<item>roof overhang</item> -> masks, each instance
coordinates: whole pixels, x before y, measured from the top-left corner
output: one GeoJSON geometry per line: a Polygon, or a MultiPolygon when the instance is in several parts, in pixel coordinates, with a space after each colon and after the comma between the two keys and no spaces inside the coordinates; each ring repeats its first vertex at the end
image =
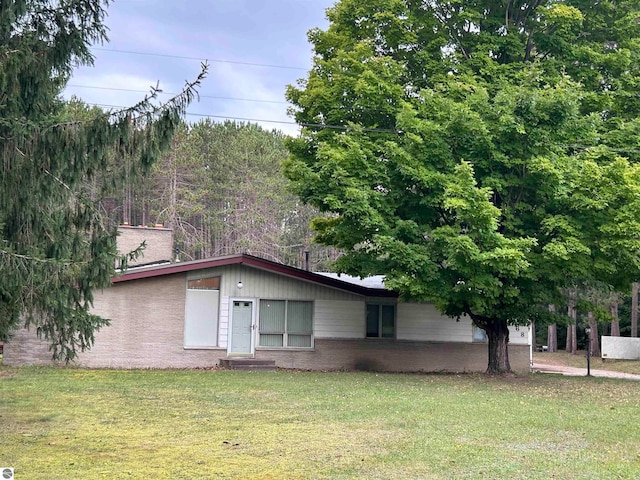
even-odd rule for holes
{"type": "Polygon", "coordinates": [[[159,277],[163,276],[231,265],[243,265],[271,272],[293,278],[318,284],[369,297],[398,297],[398,293],[386,289],[366,287],[282,264],[246,254],[240,254],[193,261],[173,263],[149,267],[131,268],[122,274],[112,277],[112,283],[119,283],[141,279],[159,277]]]}

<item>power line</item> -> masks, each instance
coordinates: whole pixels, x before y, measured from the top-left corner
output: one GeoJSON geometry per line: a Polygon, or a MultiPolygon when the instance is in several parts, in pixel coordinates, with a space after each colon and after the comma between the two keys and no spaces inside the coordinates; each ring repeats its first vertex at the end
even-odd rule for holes
{"type": "MultiPolygon", "coordinates": [[[[345,131],[354,128],[349,126],[314,123],[301,122],[243,117],[230,116],[226,115],[207,114],[194,112],[186,112],[185,115],[203,118],[207,118],[222,119],[240,121],[270,123],[288,125],[294,125],[302,127],[322,128],[345,131]]],[[[401,136],[404,132],[400,130],[386,129],[382,128],[364,127],[360,131],[378,133],[388,133],[401,136]]],[[[640,150],[610,147],[605,147],[608,151],[622,153],[640,153],[640,150]]],[[[558,144],[559,147],[587,150],[596,146],[558,144]]],[[[86,104],[101,107],[122,109],[127,108],[123,106],[94,103],[88,103],[86,104]]]]}
{"type": "Polygon", "coordinates": [[[210,59],[198,57],[194,57],[175,55],[147,52],[132,51],[126,50],[113,49],[98,47],[92,47],[93,50],[117,53],[137,55],[162,57],[166,58],[170,58],[190,60],[194,60],[202,62],[221,63],[260,67],[307,71],[309,69],[301,67],[258,63],[239,61],[216,59],[210,59]]]}
{"type": "MultiPolygon", "coordinates": [[[[222,119],[240,121],[270,123],[288,125],[294,125],[302,127],[322,128],[345,131],[353,128],[342,125],[337,125],[313,123],[254,118],[200,113],[192,112],[186,112],[185,115],[203,118],[207,118],[222,119]]],[[[390,133],[396,135],[400,135],[404,133],[403,131],[390,129],[378,128],[369,128],[363,127],[360,131],[378,133],[390,133]]],[[[627,148],[619,148],[604,146],[608,151],[620,153],[640,153],[640,150],[627,148]]],[[[587,150],[596,146],[592,146],[571,144],[559,144],[558,146],[564,148],[569,148],[587,150]]],[[[89,105],[108,108],[123,109],[127,107],[116,105],[93,103],[86,103],[89,105]]]]}
{"type": "MultiPolygon", "coordinates": [[[[112,91],[117,91],[139,93],[149,94],[149,90],[144,90],[120,88],[111,87],[95,86],[86,85],[68,84],[67,87],[107,90],[112,91]]],[[[282,104],[287,104],[287,102],[274,100],[250,99],[244,98],[230,97],[207,95],[200,94],[199,97],[204,98],[228,100],[254,102],[267,103],[282,104]]],[[[158,94],[174,96],[178,93],[158,91],[158,94]]]]}
{"type": "MultiPolygon", "coordinates": [[[[342,125],[335,125],[325,124],[288,121],[281,120],[263,119],[223,115],[209,114],[190,112],[186,112],[184,115],[204,118],[225,119],[229,120],[253,122],[271,123],[289,125],[294,125],[304,127],[323,128],[337,130],[348,130],[353,128],[342,125]]],[[[401,132],[392,129],[374,128],[368,128],[364,127],[360,129],[365,132],[385,133],[400,134],[401,132]]],[[[87,103],[90,105],[107,108],[124,109],[124,106],[106,104],[92,103],[87,103]]]]}

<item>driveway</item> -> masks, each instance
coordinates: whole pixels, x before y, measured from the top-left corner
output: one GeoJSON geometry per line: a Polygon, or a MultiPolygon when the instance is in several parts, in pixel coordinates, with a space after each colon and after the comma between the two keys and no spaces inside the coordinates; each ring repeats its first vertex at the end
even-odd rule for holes
{"type": "MultiPolygon", "coordinates": [[[[548,373],[553,373],[571,376],[586,376],[587,372],[587,368],[580,368],[534,363],[532,370],[533,372],[548,373]]],[[[640,375],[597,369],[591,369],[590,374],[595,377],[602,377],[631,380],[640,381],[640,375]]]]}

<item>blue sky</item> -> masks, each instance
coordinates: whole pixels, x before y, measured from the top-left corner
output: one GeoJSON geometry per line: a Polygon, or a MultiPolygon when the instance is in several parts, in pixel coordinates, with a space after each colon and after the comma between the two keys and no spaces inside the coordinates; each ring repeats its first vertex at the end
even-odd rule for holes
{"type": "MultiPolygon", "coordinates": [[[[89,103],[123,106],[139,101],[149,89],[158,82],[165,93],[179,92],[186,80],[195,78],[200,68],[200,59],[209,59],[209,74],[200,88],[201,100],[192,104],[188,112],[210,115],[270,120],[284,122],[293,121],[287,116],[284,95],[286,86],[305,76],[311,65],[312,50],[307,40],[307,30],[316,27],[327,29],[325,10],[333,4],[334,0],[116,0],[108,9],[109,43],[94,46],[95,66],[76,69],[64,93],[66,97],[74,95],[89,103]],[[271,65],[271,67],[240,64],[235,62],[271,65]]],[[[258,122],[268,129],[278,129],[289,134],[297,134],[297,126],[284,123],[258,122]]],[[[187,120],[198,121],[198,116],[187,116],[187,120]]]]}

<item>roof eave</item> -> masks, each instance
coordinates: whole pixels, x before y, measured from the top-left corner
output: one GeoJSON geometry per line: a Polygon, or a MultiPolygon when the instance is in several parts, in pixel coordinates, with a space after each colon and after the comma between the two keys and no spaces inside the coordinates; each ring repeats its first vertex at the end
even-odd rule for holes
{"type": "Polygon", "coordinates": [[[112,283],[118,283],[135,280],[175,274],[197,270],[241,264],[291,277],[369,297],[398,297],[398,293],[390,290],[361,286],[317,274],[312,272],[281,264],[246,254],[241,254],[202,260],[198,260],[187,262],[183,262],[137,270],[132,269],[120,275],[112,277],[112,283]]]}

